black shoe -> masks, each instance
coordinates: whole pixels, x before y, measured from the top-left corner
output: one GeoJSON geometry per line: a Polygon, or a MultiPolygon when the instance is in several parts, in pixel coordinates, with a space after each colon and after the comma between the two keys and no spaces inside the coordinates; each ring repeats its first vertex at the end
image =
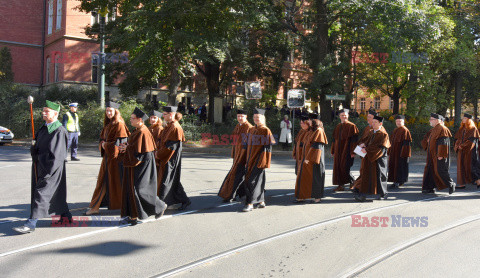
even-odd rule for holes
{"type": "Polygon", "coordinates": [[[422,190],[422,193],[425,194],[430,194],[435,193],[435,190],[433,189],[430,189],[426,190],[422,190]]]}
{"type": "Polygon", "coordinates": [[[382,195],[381,194],[381,199],[382,197],[385,201],[386,200],[388,199],[388,195],[390,194],[386,193],[382,195]]]}
{"type": "Polygon", "coordinates": [[[129,217],[128,216],[127,223],[130,224],[132,226],[134,226],[138,224],[140,222],[136,219],[133,219],[129,217]]]}
{"type": "Polygon", "coordinates": [[[67,163],[69,161],[66,159],[63,161],[67,163]]]}
{"type": "Polygon", "coordinates": [[[191,202],[189,199],[187,202],[183,203],[182,204],[178,210],[185,210],[190,204],[191,206],[191,202]]]}
{"type": "Polygon", "coordinates": [[[455,187],[456,189],[455,184],[452,184],[449,188],[449,194],[451,194],[455,192],[455,187]]]}
{"type": "Polygon", "coordinates": [[[17,227],[15,227],[12,229],[21,234],[26,234],[31,233],[35,231],[35,228],[31,228],[27,226],[23,225],[25,226],[17,227]]]}
{"type": "Polygon", "coordinates": [[[81,160],[75,157],[73,157],[72,156],[71,161],[79,161],[81,160]]]}
{"type": "Polygon", "coordinates": [[[231,203],[235,200],[233,199],[225,199],[221,202],[226,203],[231,203]]]}
{"type": "Polygon", "coordinates": [[[455,186],[455,190],[462,189],[466,189],[466,186],[455,186]]]}
{"type": "Polygon", "coordinates": [[[71,215],[69,216],[61,216],[59,220],[58,220],[56,224],[58,225],[62,225],[71,224],[73,223],[73,219],[71,215]]]}
{"type": "Polygon", "coordinates": [[[398,188],[398,185],[395,183],[389,186],[390,189],[394,189],[398,188]]]}
{"type": "Polygon", "coordinates": [[[305,200],[301,200],[295,199],[295,200],[291,202],[296,203],[305,203],[306,201],[305,200]]]}

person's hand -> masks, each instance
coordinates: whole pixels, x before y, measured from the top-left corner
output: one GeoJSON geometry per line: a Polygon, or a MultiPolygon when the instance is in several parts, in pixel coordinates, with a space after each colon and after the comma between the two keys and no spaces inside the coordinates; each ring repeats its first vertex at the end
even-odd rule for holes
{"type": "Polygon", "coordinates": [[[355,156],[355,154],[351,154],[351,158],[354,158],[355,156]]]}
{"type": "Polygon", "coordinates": [[[309,163],[309,160],[305,160],[304,163],[307,164],[309,163]]]}
{"type": "Polygon", "coordinates": [[[438,161],[439,160],[445,159],[442,157],[438,157],[438,161]]]}
{"type": "Polygon", "coordinates": [[[102,141],[101,145],[102,149],[105,149],[105,143],[106,145],[105,141],[102,141]]]}
{"type": "Polygon", "coordinates": [[[365,146],[364,142],[363,144],[362,142],[359,146],[362,148],[366,147],[365,146]]]}
{"type": "Polygon", "coordinates": [[[126,149],[126,145],[127,144],[123,143],[119,145],[119,151],[120,153],[124,153],[126,149]]]}
{"type": "Polygon", "coordinates": [[[366,148],[362,148],[361,152],[362,150],[362,153],[366,153],[365,154],[368,152],[364,149],[366,148]]]}

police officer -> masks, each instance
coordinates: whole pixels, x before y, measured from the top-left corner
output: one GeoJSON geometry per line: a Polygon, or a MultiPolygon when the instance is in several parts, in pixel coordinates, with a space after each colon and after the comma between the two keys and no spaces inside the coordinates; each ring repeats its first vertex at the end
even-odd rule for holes
{"type": "MultiPolygon", "coordinates": [[[[67,152],[70,148],[71,156],[71,161],[77,161],[81,160],[77,158],[78,141],[78,137],[81,135],[79,126],[79,117],[77,113],[78,103],[70,103],[69,106],[70,111],[69,111],[63,116],[63,120],[62,122],[64,126],[68,132],[68,143],[67,152]]],[[[67,158],[64,159],[67,161],[67,158]]]]}

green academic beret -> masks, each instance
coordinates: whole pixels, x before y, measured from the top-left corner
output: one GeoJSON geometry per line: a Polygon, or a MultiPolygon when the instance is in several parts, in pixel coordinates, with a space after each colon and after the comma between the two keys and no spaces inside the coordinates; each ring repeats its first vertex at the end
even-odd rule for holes
{"type": "Polygon", "coordinates": [[[47,107],[58,112],[60,111],[60,105],[56,103],[52,102],[48,100],[46,100],[46,107],[47,107]]]}

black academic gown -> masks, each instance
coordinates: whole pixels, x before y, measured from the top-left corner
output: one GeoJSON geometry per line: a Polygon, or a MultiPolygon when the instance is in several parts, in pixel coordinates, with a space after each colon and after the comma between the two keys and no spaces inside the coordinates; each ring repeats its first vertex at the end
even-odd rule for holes
{"type": "Polygon", "coordinates": [[[45,125],[40,128],[36,135],[36,143],[31,147],[32,161],[33,159],[32,170],[31,195],[31,211],[30,218],[44,218],[53,215],[70,215],[66,198],[67,194],[66,185],[66,180],[65,159],[67,155],[68,133],[58,120],[48,127],[45,125]]]}
{"type": "Polygon", "coordinates": [[[153,137],[147,127],[143,126],[133,132],[128,139],[128,145],[126,151],[120,156],[124,164],[124,169],[122,185],[123,189],[123,199],[122,203],[121,216],[134,218],[145,219],[152,215],[159,214],[167,206],[157,196],[157,172],[154,153],[155,145],[153,137]]]}
{"type": "Polygon", "coordinates": [[[181,158],[183,147],[183,143],[185,140],[183,130],[177,121],[167,124],[167,125],[160,135],[161,139],[160,145],[157,150],[156,157],[159,162],[159,172],[158,179],[159,183],[158,188],[158,195],[167,205],[171,205],[180,203],[184,204],[190,201],[180,180],[181,178],[181,158]]]}

